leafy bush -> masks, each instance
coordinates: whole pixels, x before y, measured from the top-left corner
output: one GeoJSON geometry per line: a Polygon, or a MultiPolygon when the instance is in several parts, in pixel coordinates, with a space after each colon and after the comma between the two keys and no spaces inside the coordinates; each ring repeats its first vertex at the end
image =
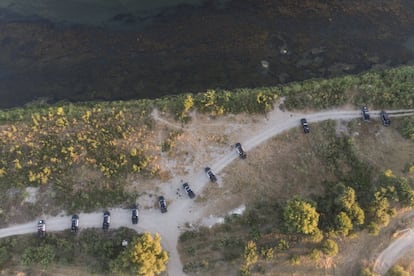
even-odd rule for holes
{"type": "Polygon", "coordinates": [[[292,255],[290,258],[290,263],[293,265],[299,265],[301,264],[301,260],[299,256],[297,255],[292,255]]]}
{"type": "Polygon", "coordinates": [[[288,241],[284,239],[280,239],[277,244],[277,246],[278,250],[283,251],[284,251],[290,248],[289,243],[288,241]]]}
{"type": "Polygon", "coordinates": [[[335,227],[335,231],[339,234],[343,236],[347,236],[351,230],[352,230],[353,226],[352,222],[348,215],[344,212],[340,212],[337,216],[336,218],[335,227]]]}
{"type": "Polygon", "coordinates": [[[313,248],[309,254],[309,258],[314,261],[317,262],[321,259],[321,253],[322,253],[319,249],[313,248]]]}
{"type": "Polygon", "coordinates": [[[298,199],[292,199],[294,200],[289,200],[283,210],[283,216],[285,224],[287,228],[288,232],[295,233],[300,233],[304,234],[311,235],[319,231],[318,227],[319,215],[317,212],[315,207],[310,204],[309,202],[298,199]]]}
{"type": "Polygon", "coordinates": [[[360,271],[359,276],[379,276],[379,275],[373,272],[371,268],[367,267],[365,268],[364,268],[360,271]]]}
{"type": "Polygon", "coordinates": [[[330,257],[336,256],[339,251],[339,248],[336,242],[330,239],[325,239],[327,240],[324,240],[321,246],[321,248],[322,252],[328,256],[332,256],[330,257]]]}
{"type": "Polygon", "coordinates": [[[390,269],[386,274],[386,276],[409,276],[410,274],[409,272],[405,270],[402,266],[398,265],[394,265],[394,266],[390,268],[390,269]]]}
{"type": "Polygon", "coordinates": [[[262,258],[266,261],[270,261],[273,260],[274,256],[275,253],[273,248],[264,248],[261,250],[261,254],[262,258]]]}
{"type": "Polygon", "coordinates": [[[136,275],[152,275],[159,274],[166,270],[166,265],[168,261],[168,255],[166,251],[162,249],[161,242],[160,244],[161,238],[158,233],[153,236],[149,233],[145,233],[136,239],[135,237],[125,250],[123,250],[115,260],[111,262],[111,270],[117,274],[122,274],[124,273],[136,275]]]}

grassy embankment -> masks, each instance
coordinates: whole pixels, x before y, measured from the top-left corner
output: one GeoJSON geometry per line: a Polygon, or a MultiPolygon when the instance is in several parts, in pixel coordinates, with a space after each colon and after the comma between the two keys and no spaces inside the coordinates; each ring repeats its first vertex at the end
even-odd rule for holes
{"type": "MultiPolygon", "coordinates": [[[[414,101],[413,85],[414,81],[414,67],[403,67],[382,72],[369,72],[356,76],[348,76],[327,80],[311,80],[279,87],[244,89],[233,91],[212,90],[197,94],[185,94],[154,100],[141,100],[124,102],[75,104],[61,103],[52,106],[32,105],[27,107],[0,111],[1,130],[0,135],[2,158],[0,165],[0,192],[5,196],[0,205],[2,222],[6,222],[19,216],[19,208],[29,219],[40,213],[63,209],[70,211],[91,210],[111,205],[120,205],[133,201],[138,193],[126,193],[131,181],[138,178],[158,178],[162,170],[156,158],[164,146],[158,143],[151,131],[153,124],[150,113],[153,107],[170,112],[179,120],[184,122],[190,119],[189,112],[194,109],[212,116],[220,116],[227,113],[265,113],[272,108],[276,99],[282,96],[286,97],[284,105],[285,109],[320,109],[349,103],[358,106],[365,104],[378,108],[412,108],[414,101]],[[40,187],[40,200],[34,203],[25,202],[26,187],[40,187]]],[[[380,189],[389,180],[377,181],[375,187],[370,186],[379,175],[378,171],[368,166],[356,156],[353,145],[347,137],[336,137],[332,132],[332,124],[322,124],[328,139],[313,146],[320,160],[336,178],[336,183],[341,182],[355,191],[356,200],[365,213],[366,220],[360,225],[352,224],[351,233],[367,227],[374,232],[386,221],[386,215],[393,212],[393,207],[403,204],[405,194],[380,189]],[[366,203],[385,204],[384,200],[391,202],[391,206],[381,209],[382,214],[377,214],[377,209],[366,203]],[[371,190],[364,198],[368,185],[371,190]],[[343,163],[348,165],[345,175],[343,163]]],[[[242,261],[244,247],[248,240],[254,240],[261,250],[271,250],[262,246],[265,240],[271,237],[266,244],[282,248],[294,246],[296,240],[308,240],[306,236],[286,232],[279,213],[285,202],[274,200],[272,223],[265,215],[269,202],[250,206],[242,218],[230,218],[231,222],[212,230],[217,232],[224,231],[230,236],[216,246],[220,260],[231,260],[236,264],[242,261]],[[242,227],[250,230],[235,240],[226,228],[242,227]],[[269,225],[262,229],[263,224],[269,225]]],[[[308,198],[321,215],[319,228],[326,237],[339,230],[333,216],[324,216],[324,212],[331,212],[331,208],[337,208],[331,213],[336,215],[339,207],[330,201],[341,191],[329,189],[332,185],[326,185],[326,192],[316,197],[308,198]]],[[[413,119],[405,119],[406,123],[401,125],[401,131],[407,136],[413,136],[413,119]]],[[[186,271],[197,270],[206,265],[200,261],[186,263],[186,271]]],[[[186,236],[201,237],[210,231],[205,229],[199,232],[184,234],[182,238],[184,249],[186,236]]],[[[393,186],[406,189],[406,185],[398,179],[393,186]]],[[[188,254],[198,253],[196,249],[187,249],[188,254]]],[[[318,250],[320,244],[311,242],[313,247],[318,250]]],[[[292,255],[292,262],[296,263],[297,255],[292,255]]]]}

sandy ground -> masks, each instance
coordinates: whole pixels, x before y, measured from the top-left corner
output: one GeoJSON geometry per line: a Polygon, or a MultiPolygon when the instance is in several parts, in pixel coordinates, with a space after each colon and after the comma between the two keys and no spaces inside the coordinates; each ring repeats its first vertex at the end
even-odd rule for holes
{"type": "MultiPolygon", "coordinates": [[[[181,262],[177,249],[177,243],[180,233],[190,225],[200,225],[203,218],[208,218],[209,214],[205,212],[209,204],[208,199],[194,201],[189,199],[181,187],[182,182],[188,182],[195,193],[199,196],[208,185],[212,185],[203,170],[207,165],[218,175],[218,187],[224,187],[219,173],[239,156],[230,145],[240,141],[247,152],[272,137],[292,128],[300,127],[300,119],[306,117],[310,124],[326,120],[351,120],[361,116],[361,112],[347,107],[313,113],[300,113],[284,112],[277,108],[265,116],[237,115],[229,115],[214,119],[196,113],[192,113],[192,120],[189,124],[181,125],[166,117],[157,111],[153,111],[153,116],[159,128],[181,130],[182,134],[177,139],[175,148],[169,152],[161,154],[162,167],[169,171],[170,177],[164,182],[155,184],[154,191],[165,196],[168,204],[168,212],[163,214],[157,209],[154,196],[143,196],[138,199],[140,209],[138,225],[132,225],[129,210],[123,209],[110,208],[111,216],[111,228],[117,228],[122,226],[132,228],[140,232],[157,232],[161,234],[163,247],[169,252],[168,275],[183,275],[181,262]]],[[[36,220],[24,224],[11,226],[0,230],[0,238],[10,236],[36,232],[36,220]]],[[[43,216],[47,224],[47,231],[60,231],[70,227],[70,216],[61,215],[54,217],[43,216]]],[[[103,213],[80,213],[80,228],[101,227],[103,213]]],[[[414,115],[414,110],[396,110],[389,112],[391,116],[401,116],[414,115]]],[[[379,117],[379,111],[371,111],[371,117],[379,117]]],[[[407,237],[414,240],[414,235],[407,233],[407,237]]],[[[390,265],[396,258],[389,258],[390,265]]],[[[399,254],[394,248],[394,257],[399,254]]],[[[204,223],[212,223],[205,219],[204,223]]],[[[406,244],[395,246],[398,248],[406,244]]],[[[384,267],[388,267],[388,263],[384,267]]]]}

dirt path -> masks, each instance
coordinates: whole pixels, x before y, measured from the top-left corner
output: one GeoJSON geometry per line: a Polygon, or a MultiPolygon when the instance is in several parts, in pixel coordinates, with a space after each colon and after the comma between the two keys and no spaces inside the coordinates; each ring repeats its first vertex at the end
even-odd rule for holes
{"type": "MultiPolygon", "coordinates": [[[[198,223],[203,216],[203,207],[186,197],[176,197],[176,185],[165,185],[164,191],[166,198],[177,198],[169,204],[167,214],[161,214],[158,209],[152,208],[141,210],[139,214],[140,219],[137,226],[133,226],[131,222],[130,211],[123,209],[108,209],[111,213],[111,229],[123,226],[131,228],[141,232],[147,231],[160,233],[163,245],[169,252],[168,275],[183,275],[182,266],[177,249],[178,237],[187,223],[198,223]]],[[[336,109],[309,114],[299,113],[283,112],[278,108],[267,114],[267,118],[250,125],[237,136],[247,151],[257,146],[272,137],[292,128],[299,127],[299,120],[305,116],[310,124],[326,120],[350,120],[361,117],[361,111],[336,109]]],[[[194,166],[192,170],[186,177],[196,194],[200,194],[209,182],[203,170],[194,166]]],[[[27,223],[0,229],[0,238],[36,232],[36,220],[27,223]]],[[[219,172],[239,156],[234,152],[229,150],[204,166],[210,166],[218,175],[220,183],[219,172]]],[[[102,211],[92,213],[79,213],[81,228],[95,227],[99,229],[102,225],[103,215],[102,211]]],[[[59,231],[70,228],[70,217],[65,215],[53,217],[46,216],[47,231],[59,231]]],[[[390,117],[414,115],[414,109],[409,110],[397,110],[389,112],[390,117]]],[[[178,124],[162,119],[156,110],[153,114],[154,119],[170,126],[181,128],[178,124]]],[[[379,117],[379,110],[370,112],[372,117],[379,117]]],[[[177,183],[178,179],[173,179],[168,183],[177,183]]],[[[414,241],[414,235],[407,234],[410,238],[414,241]]],[[[228,126],[221,126],[222,130],[228,126]]],[[[202,151],[208,149],[198,149],[202,151]]]]}
{"type": "Polygon", "coordinates": [[[374,265],[374,272],[380,275],[385,275],[388,270],[393,266],[398,259],[402,257],[406,254],[413,248],[414,240],[414,232],[412,229],[408,229],[403,235],[393,242],[383,251],[381,253],[377,258],[374,265]]]}

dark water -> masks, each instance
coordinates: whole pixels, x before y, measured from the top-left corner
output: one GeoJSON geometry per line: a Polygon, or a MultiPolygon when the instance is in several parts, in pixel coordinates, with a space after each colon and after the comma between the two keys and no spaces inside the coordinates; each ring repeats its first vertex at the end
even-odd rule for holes
{"type": "Polygon", "coordinates": [[[40,0],[1,0],[0,8],[0,107],[10,107],[41,99],[51,102],[62,100],[81,101],[95,99],[113,100],[117,99],[152,98],[170,94],[203,91],[210,88],[234,88],[272,85],[311,78],[328,77],[360,72],[371,68],[378,69],[413,63],[414,57],[414,1],[361,1],[283,0],[279,1],[261,0],[208,1],[200,0],[138,0],[68,0],[64,1],[40,0]]]}

